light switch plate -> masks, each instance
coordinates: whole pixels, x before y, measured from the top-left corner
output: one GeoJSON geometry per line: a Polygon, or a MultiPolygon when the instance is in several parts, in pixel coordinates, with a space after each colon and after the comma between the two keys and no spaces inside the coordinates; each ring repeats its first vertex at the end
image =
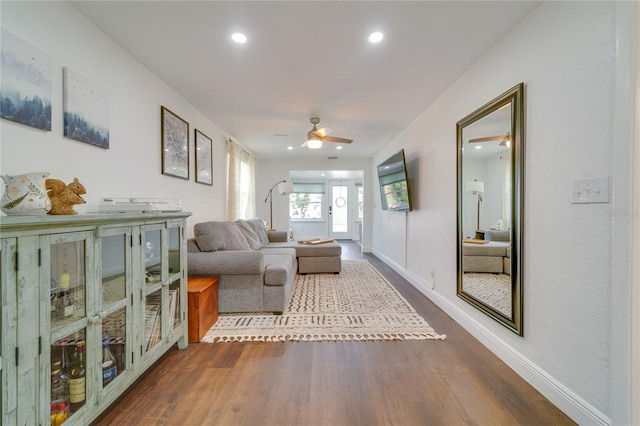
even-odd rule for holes
{"type": "Polygon", "coordinates": [[[609,176],[603,176],[601,177],[596,177],[571,180],[571,203],[609,203],[609,176]]]}

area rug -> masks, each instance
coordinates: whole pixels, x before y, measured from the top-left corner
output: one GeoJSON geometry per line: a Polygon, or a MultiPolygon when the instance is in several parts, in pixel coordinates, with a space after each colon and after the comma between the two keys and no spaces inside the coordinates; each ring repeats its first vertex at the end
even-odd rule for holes
{"type": "Polygon", "coordinates": [[[509,318],[512,316],[511,276],[506,274],[474,273],[464,273],[463,287],[464,291],[484,302],[509,318]]]}
{"type": "Polygon", "coordinates": [[[426,340],[431,339],[443,340],[447,336],[436,333],[429,325],[372,265],[366,260],[342,260],[342,270],[340,274],[310,274],[297,276],[288,308],[282,315],[220,315],[218,321],[203,338],[201,342],[212,343],[227,342],[346,341],[426,340]]]}

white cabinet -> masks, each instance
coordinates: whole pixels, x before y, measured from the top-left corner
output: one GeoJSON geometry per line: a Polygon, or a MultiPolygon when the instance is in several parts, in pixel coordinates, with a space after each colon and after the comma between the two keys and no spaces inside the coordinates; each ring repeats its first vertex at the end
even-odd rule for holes
{"type": "Polygon", "coordinates": [[[0,347],[2,424],[31,425],[51,425],[51,415],[68,416],[65,425],[85,424],[94,419],[119,396],[150,366],[175,343],[180,349],[187,346],[186,236],[185,232],[187,213],[163,213],[159,214],[127,214],[21,217],[0,217],[1,336],[0,347]],[[83,352],[85,369],[84,379],[69,371],[68,363],[78,363],[83,352]],[[57,370],[71,376],[71,389],[58,384],[57,370]],[[105,346],[112,356],[110,362],[102,366],[105,346]],[[52,386],[52,372],[57,378],[52,386]]]}

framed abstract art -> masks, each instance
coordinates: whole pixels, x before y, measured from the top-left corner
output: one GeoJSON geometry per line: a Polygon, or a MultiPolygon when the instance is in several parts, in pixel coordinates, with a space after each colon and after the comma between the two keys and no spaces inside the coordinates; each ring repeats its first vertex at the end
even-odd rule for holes
{"type": "Polygon", "coordinates": [[[161,110],[161,133],[162,155],[162,173],[166,175],[188,180],[189,178],[189,123],[162,105],[161,110]]]}

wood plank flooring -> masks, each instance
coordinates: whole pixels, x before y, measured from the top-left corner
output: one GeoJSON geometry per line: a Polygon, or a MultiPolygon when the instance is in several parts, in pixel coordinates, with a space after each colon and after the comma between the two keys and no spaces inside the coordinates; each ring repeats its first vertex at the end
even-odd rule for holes
{"type": "Polygon", "coordinates": [[[361,253],[357,243],[343,243],[343,258],[366,258],[390,281],[438,333],[447,334],[445,341],[278,343],[256,343],[190,344],[186,350],[172,349],[94,424],[99,425],[574,425],[571,420],[417,290],[374,256],[361,253]]]}

